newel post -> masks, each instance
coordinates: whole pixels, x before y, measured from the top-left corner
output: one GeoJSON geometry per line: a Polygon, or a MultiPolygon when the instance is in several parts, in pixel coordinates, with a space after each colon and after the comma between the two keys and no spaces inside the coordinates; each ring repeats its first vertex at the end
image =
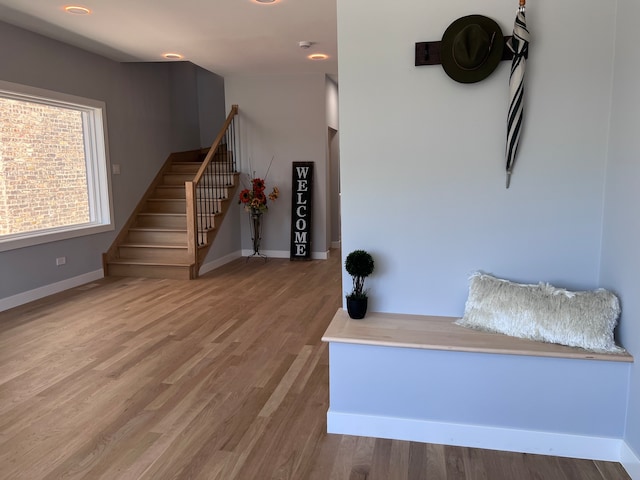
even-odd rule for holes
{"type": "Polygon", "coordinates": [[[185,186],[186,213],[188,257],[192,265],[193,270],[190,276],[197,279],[199,266],[197,257],[198,231],[196,204],[196,184],[192,181],[186,181],[185,186]]]}

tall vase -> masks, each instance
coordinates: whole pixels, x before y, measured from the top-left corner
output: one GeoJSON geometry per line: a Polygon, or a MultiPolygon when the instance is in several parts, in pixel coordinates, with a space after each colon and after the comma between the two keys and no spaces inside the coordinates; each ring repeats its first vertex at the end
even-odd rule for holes
{"type": "Polygon", "coordinates": [[[250,223],[253,246],[253,253],[246,259],[253,257],[260,257],[266,259],[268,257],[260,252],[260,247],[262,228],[262,212],[256,211],[258,212],[250,212],[250,223]]]}

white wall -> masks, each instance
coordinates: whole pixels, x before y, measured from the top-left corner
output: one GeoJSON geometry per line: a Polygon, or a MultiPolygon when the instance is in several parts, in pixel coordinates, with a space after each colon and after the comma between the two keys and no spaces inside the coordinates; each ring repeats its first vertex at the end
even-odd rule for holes
{"type": "Polygon", "coordinates": [[[340,164],[339,133],[339,99],[338,86],[335,80],[327,75],[326,82],[326,105],[328,132],[328,146],[327,157],[328,173],[327,194],[329,217],[329,227],[326,232],[328,245],[335,246],[340,244],[340,164]]]}
{"type": "MultiPolygon", "coordinates": [[[[270,256],[289,257],[290,247],[291,191],[292,162],[303,161],[315,162],[314,177],[312,244],[312,256],[324,257],[328,249],[326,233],[328,229],[327,192],[327,124],[325,104],[325,76],[320,74],[308,74],[282,75],[232,76],[225,78],[225,93],[227,108],[238,103],[240,114],[240,132],[242,148],[242,169],[245,188],[249,186],[247,174],[255,172],[255,176],[264,177],[273,157],[273,162],[266,178],[267,190],[277,185],[282,194],[276,202],[269,202],[269,212],[264,216],[261,250],[270,256]]],[[[238,205],[238,214],[241,219],[242,248],[246,251],[251,250],[251,237],[247,213],[238,205]]]]}
{"type": "Polygon", "coordinates": [[[640,269],[640,256],[637,249],[640,244],[640,217],[637,212],[640,200],[640,139],[638,132],[640,121],[640,92],[637,87],[637,81],[640,70],[640,53],[637,48],[637,20],[640,16],[640,3],[630,0],[619,0],[618,5],[613,100],[611,123],[611,135],[606,189],[601,278],[603,286],[616,290],[621,297],[622,313],[620,324],[620,339],[636,360],[631,372],[626,434],[625,439],[630,448],[640,457],[640,371],[638,363],[640,358],[640,297],[638,293],[638,273],[640,269]]]}
{"type": "Polygon", "coordinates": [[[463,0],[434,3],[411,0],[372,2],[364,0],[338,0],[338,11],[343,255],[356,248],[369,249],[376,259],[376,271],[368,281],[371,310],[404,313],[460,315],[464,307],[470,274],[479,269],[518,281],[533,282],[544,280],[571,288],[592,288],[598,284],[603,188],[610,99],[615,5],[609,2],[569,0],[560,3],[543,0],[533,3],[527,11],[527,20],[533,36],[527,76],[527,106],[525,130],[510,189],[505,189],[504,156],[509,64],[504,61],[488,79],[469,86],[452,81],[439,66],[414,67],[414,42],[439,40],[450,22],[463,15],[478,13],[495,18],[507,36],[512,28],[517,3],[488,0],[480,5],[463,0]],[[585,32],[598,31],[597,40],[584,47],[585,32]]]}
{"type": "Polygon", "coordinates": [[[339,138],[339,131],[329,128],[329,152],[330,182],[329,191],[331,215],[330,241],[332,247],[339,246],[341,241],[341,217],[340,194],[340,161],[339,138]]]}
{"type": "MultiPolygon", "coordinates": [[[[510,33],[516,6],[492,0],[477,5],[463,0],[434,3],[405,0],[377,4],[362,0],[338,0],[343,255],[356,248],[369,249],[376,258],[377,270],[369,280],[371,310],[460,316],[467,296],[467,276],[477,268],[523,282],[547,281],[571,288],[607,287],[619,293],[623,310],[618,338],[631,354],[640,359],[640,303],[637,276],[640,266],[640,219],[636,212],[640,199],[640,136],[640,94],[636,86],[640,63],[636,37],[640,6],[635,0],[611,2],[569,0],[561,3],[544,0],[527,5],[527,21],[533,37],[527,72],[527,97],[525,130],[510,190],[504,188],[504,145],[507,102],[508,62],[503,62],[488,80],[468,86],[451,81],[438,66],[413,67],[414,42],[439,40],[447,26],[458,17],[478,12],[498,20],[505,35],[510,33]],[[585,48],[589,32],[597,32],[585,48]]],[[[640,475],[640,370],[636,361],[631,370],[624,439],[633,459],[633,477],[640,475]]]]}
{"type": "Polygon", "coordinates": [[[326,77],[326,99],[327,125],[335,130],[339,130],[339,104],[338,85],[335,80],[329,77],[326,77]]]}

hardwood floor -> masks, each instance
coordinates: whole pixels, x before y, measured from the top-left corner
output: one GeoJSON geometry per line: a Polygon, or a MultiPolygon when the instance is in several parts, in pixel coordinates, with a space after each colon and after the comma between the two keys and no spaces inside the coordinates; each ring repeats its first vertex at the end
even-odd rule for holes
{"type": "Polygon", "coordinates": [[[295,262],[282,259],[236,261],[195,281],[124,278],[104,279],[0,314],[0,479],[219,479],[223,480],[284,479],[308,480],[529,479],[629,479],[620,464],[511,453],[399,441],[325,434],[328,403],[328,347],[319,340],[341,302],[340,257],[335,251],[329,261],[295,262]]]}

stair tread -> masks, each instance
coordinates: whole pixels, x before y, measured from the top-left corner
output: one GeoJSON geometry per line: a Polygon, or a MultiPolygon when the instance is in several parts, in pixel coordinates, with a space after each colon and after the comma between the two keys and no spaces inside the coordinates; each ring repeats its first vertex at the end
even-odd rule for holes
{"type": "MultiPolygon", "coordinates": [[[[185,188],[183,184],[178,185],[176,184],[161,184],[156,187],[156,189],[177,190],[184,190],[185,188]]],[[[220,185],[216,185],[206,186],[200,185],[197,187],[198,189],[215,188],[230,188],[234,186],[233,184],[228,184],[220,185]]]]}
{"type": "MultiPolygon", "coordinates": [[[[176,213],[154,212],[139,212],[138,215],[162,216],[173,216],[186,217],[186,213],[176,213]]],[[[198,212],[197,215],[202,216],[209,216],[213,217],[217,216],[221,214],[221,212],[217,212],[205,213],[198,212]]],[[[141,227],[136,227],[139,228],[141,227]]]]}
{"type": "Polygon", "coordinates": [[[190,267],[191,263],[179,263],[161,262],[147,259],[143,260],[136,259],[122,258],[111,260],[107,263],[111,264],[126,265],[136,265],[153,266],[166,267],[164,266],[173,267],[190,267]]]}
{"type": "Polygon", "coordinates": [[[129,227],[129,231],[152,232],[163,232],[182,233],[186,233],[187,231],[186,229],[182,228],[160,227],[129,227]]]}
{"type": "Polygon", "coordinates": [[[172,249],[186,249],[189,247],[185,244],[177,245],[176,244],[150,243],[122,243],[119,247],[140,248],[149,248],[172,249]]]}
{"type": "Polygon", "coordinates": [[[185,216],[186,218],[186,213],[175,213],[155,212],[139,212],[138,215],[142,215],[161,216],[185,216]]]}

